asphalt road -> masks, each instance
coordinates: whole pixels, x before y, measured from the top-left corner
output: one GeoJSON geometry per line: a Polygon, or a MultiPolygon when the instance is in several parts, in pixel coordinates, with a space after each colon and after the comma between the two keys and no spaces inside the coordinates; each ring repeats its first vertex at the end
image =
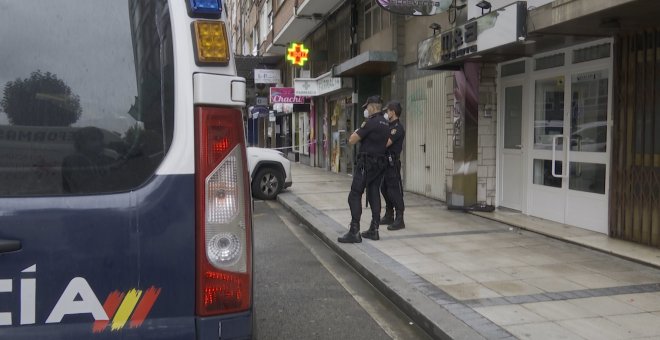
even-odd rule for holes
{"type": "Polygon", "coordinates": [[[254,298],[257,338],[262,339],[428,339],[430,338],[331,250],[294,217],[275,202],[256,201],[254,214],[255,266],[254,298]]]}

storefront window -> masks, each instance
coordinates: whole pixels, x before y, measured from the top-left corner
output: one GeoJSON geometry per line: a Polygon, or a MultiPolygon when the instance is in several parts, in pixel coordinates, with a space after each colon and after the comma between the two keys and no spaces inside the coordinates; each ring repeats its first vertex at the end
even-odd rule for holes
{"type": "Polygon", "coordinates": [[[538,159],[534,159],[533,168],[533,183],[540,185],[558,188],[562,188],[562,178],[558,176],[562,176],[563,162],[561,161],[556,161],[554,171],[557,176],[556,178],[553,174],[553,164],[552,160],[538,159]]]}
{"type": "MultiPolygon", "coordinates": [[[[564,115],[564,77],[560,76],[536,81],[535,113],[534,130],[534,148],[541,150],[548,150],[552,149],[553,138],[557,135],[563,135],[564,115]]],[[[563,144],[561,139],[557,138],[556,150],[562,150],[563,144]]]]}
{"type": "Polygon", "coordinates": [[[521,137],[522,119],[522,104],[523,100],[522,95],[522,86],[516,86],[514,87],[507,87],[505,90],[505,101],[504,124],[504,148],[511,149],[520,149],[522,141],[521,137]]]}
{"type": "Polygon", "coordinates": [[[605,152],[607,143],[607,118],[608,96],[608,75],[606,70],[577,74],[572,76],[571,125],[571,151],[596,152],[605,152]]]}
{"type": "Polygon", "coordinates": [[[570,167],[569,189],[580,191],[601,194],[605,194],[606,164],[582,163],[571,162],[570,167]]]}

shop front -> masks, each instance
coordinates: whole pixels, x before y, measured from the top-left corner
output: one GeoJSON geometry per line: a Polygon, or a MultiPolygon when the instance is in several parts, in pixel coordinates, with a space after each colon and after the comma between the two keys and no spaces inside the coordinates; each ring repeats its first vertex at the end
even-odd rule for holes
{"type": "Polygon", "coordinates": [[[314,147],[310,148],[311,145],[315,144],[313,139],[314,131],[314,124],[312,112],[312,106],[308,97],[295,95],[295,90],[291,87],[271,87],[270,92],[270,102],[273,106],[273,115],[269,129],[269,136],[272,136],[277,142],[273,145],[288,155],[289,159],[300,162],[307,165],[313,165],[313,157],[309,156],[311,151],[313,155],[314,147]],[[310,116],[312,120],[310,124],[310,116]]]}
{"type": "Polygon", "coordinates": [[[521,211],[526,214],[607,234],[611,139],[612,75],[613,69],[611,40],[603,40],[566,49],[552,51],[536,56],[500,65],[499,111],[501,115],[498,134],[499,172],[498,201],[500,206],[521,211]]]}
{"type": "MultiPolygon", "coordinates": [[[[454,129],[452,139],[461,138],[478,142],[472,161],[486,165],[492,155],[496,161],[494,171],[479,168],[476,183],[487,182],[489,193],[492,179],[495,196],[494,205],[529,215],[660,248],[660,165],[658,136],[660,129],[657,101],[660,75],[660,37],[657,21],[660,2],[629,0],[606,2],[582,0],[578,1],[553,1],[529,7],[524,2],[514,2],[420,42],[418,68],[424,70],[452,70],[463,72],[470,63],[481,63],[478,116],[460,115],[453,117],[455,127],[462,127],[472,119],[478,123],[478,136],[454,129]],[[492,142],[488,137],[488,119],[496,119],[496,138],[492,142]],[[490,67],[495,80],[489,84],[490,67]],[[491,143],[495,146],[493,156],[488,148],[491,143]]],[[[453,171],[447,181],[449,198],[462,182],[475,180],[463,174],[471,173],[470,166],[462,163],[456,147],[448,146],[449,160],[454,162],[453,171]]],[[[462,192],[464,199],[475,193],[462,192]]]]}
{"type": "Polygon", "coordinates": [[[353,131],[353,109],[351,91],[352,82],[348,79],[334,77],[328,72],[316,78],[294,78],[295,95],[312,97],[312,111],[308,119],[310,128],[309,143],[309,149],[316,166],[325,168],[337,173],[350,173],[352,169],[352,148],[345,143],[347,139],[346,131],[353,131]]]}

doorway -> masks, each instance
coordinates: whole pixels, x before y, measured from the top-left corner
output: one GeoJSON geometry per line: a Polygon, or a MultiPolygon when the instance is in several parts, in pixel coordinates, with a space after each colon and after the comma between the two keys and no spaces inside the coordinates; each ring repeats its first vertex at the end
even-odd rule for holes
{"type": "Polygon", "coordinates": [[[501,113],[503,113],[503,117],[499,135],[502,136],[500,140],[501,149],[500,154],[501,159],[499,201],[501,206],[520,211],[523,210],[524,185],[521,185],[521,179],[525,179],[525,168],[523,158],[523,120],[524,116],[523,105],[523,98],[527,98],[522,79],[503,84],[501,113]]]}
{"type": "Polygon", "coordinates": [[[406,111],[403,117],[405,123],[406,135],[404,144],[405,148],[405,189],[429,197],[444,201],[446,200],[446,175],[445,162],[447,155],[447,141],[448,143],[446,117],[448,112],[446,86],[446,80],[449,75],[445,72],[439,72],[430,75],[407,81],[407,92],[406,111]]]}
{"type": "Polygon", "coordinates": [[[529,163],[531,170],[531,215],[600,232],[607,233],[608,181],[609,156],[608,143],[609,127],[608,123],[611,81],[609,68],[583,70],[539,77],[533,80],[533,120],[530,124],[532,135],[529,163]]]}

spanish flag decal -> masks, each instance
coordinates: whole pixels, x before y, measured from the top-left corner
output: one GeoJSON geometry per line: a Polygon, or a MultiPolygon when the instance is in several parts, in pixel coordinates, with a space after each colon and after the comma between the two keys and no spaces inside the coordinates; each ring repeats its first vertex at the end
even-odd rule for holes
{"type": "Polygon", "coordinates": [[[131,289],[126,293],[118,291],[111,292],[103,305],[104,310],[108,316],[109,320],[96,321],[93,326],[93,333],[100,333],[104,331],[109,327],[111,331],[118,331],[124,329],[127,323],[131,329],[140,327],[148,315],[160,293],[161,289],[152,286],[143,293],[143,290],[131,289]]]}

